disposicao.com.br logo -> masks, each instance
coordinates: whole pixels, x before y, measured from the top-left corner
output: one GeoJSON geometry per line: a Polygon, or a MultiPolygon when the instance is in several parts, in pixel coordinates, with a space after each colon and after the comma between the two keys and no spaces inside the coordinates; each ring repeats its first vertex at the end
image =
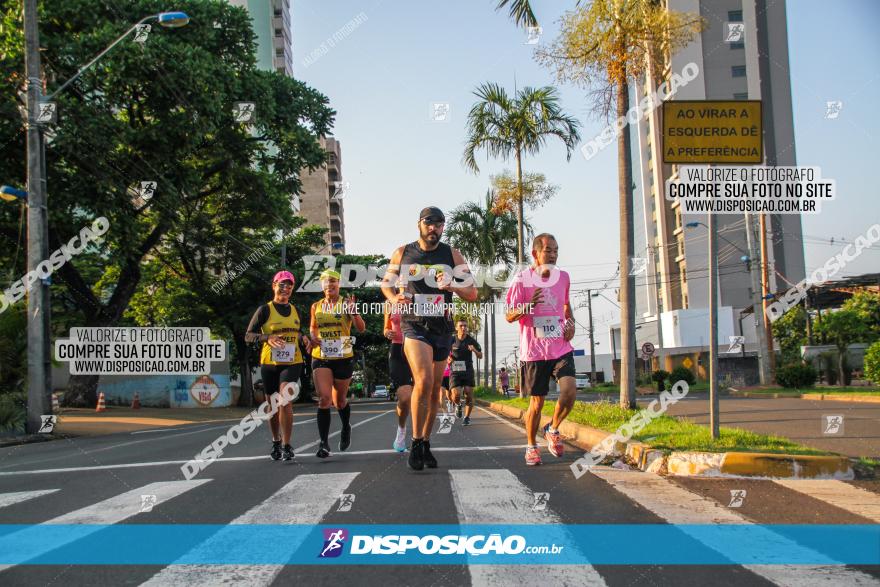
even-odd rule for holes
{"type": "MultiPolygon", "coordinates": [[[[489,534],[451,534],[439,535],[397,534],[351,535],[348,555],[464,555],[469,556],[492,555],[552,554],[560,554],[564,547],[555,544],[538,546],[528,546],[525,536],[514,534],[503,536],[498,533],[489,534]]],[[[338,557],[343,553],[349,534],[344,528],[323,529],[323,544],[318,558],[338,557]]]]}

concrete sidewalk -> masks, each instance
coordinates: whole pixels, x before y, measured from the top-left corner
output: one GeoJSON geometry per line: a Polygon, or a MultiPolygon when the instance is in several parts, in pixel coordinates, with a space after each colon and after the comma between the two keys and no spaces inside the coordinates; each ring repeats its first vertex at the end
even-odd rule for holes
{"type": "MultiPolygon", "coordinates": [[[[880,404],[829,400],[814,400],[794,398],[721,397],[720,402],[721,426],[741,428],[764,434],[782,436],[803,445],[852,457],[867,457],[880,460],[880,404]],[[842,430],[836,434],[825,434],[826,416],[843,416],[842,430]]],[[[688,418],[698,424],[708,425],[709,419],[708,393],[696,393],[670,407],[668,415],[688,418]]],[[[639,407],[645,407],[653,398],[638,398],[639,407]]]]}

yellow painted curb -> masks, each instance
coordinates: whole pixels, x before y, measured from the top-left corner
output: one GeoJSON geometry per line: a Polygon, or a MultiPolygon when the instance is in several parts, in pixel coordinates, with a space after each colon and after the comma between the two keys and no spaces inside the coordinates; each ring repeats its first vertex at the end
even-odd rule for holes
{"type": "Polygon", "coordinates": [[[60,423],[120,423],[135,424],[153,426],[175,426],[194,423],[193,421],[152,418],[124,417],[99,417],[77,416],[62,416],[58,419],[60,423]]]}
{"type": "Polygon", "coordinates": [[[838,394],[811,393],[809,394],[803,394],[800,399],[821,400],[845,401],[852,402],[875,403],[880,403],[880,396],[865,396],[838,394]]]}
{"type": "Polygon", "coordinates": [[[725,456],[720,468],[721,474],[784,478],[853,478],[853,472],[848,459],[844,457],[804,455],[787,455],[783,454],[728,452],[725,456]]]}

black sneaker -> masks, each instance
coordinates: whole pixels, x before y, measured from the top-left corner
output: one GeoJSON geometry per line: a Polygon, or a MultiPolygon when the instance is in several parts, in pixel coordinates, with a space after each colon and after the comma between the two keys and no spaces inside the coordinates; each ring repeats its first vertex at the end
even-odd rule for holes
{"type": "Polygon", "coordinates": [[[462,418],[463,409],[461,403],[460,403],[456,405],[456,417],[460,419],[461,418],[462,418]]]}
{"type": "Polygon", "coordinates": [[[276,461],[281,459],[282,455],[281,446],[281,441],[272,441],[272,449],[270,453],[271,459],[276,461]]]}
{"type": "Polygon", "coordinates": [[[425,440],[422,444],[422,457],[425,465],[429,468],[437,468],[438,464],[436,459],[433,455],[430,450],[430,445],[429,441],[425,440]]]}
{"type": "Polygon", "coordinates": [[[413,439],[408,459],[408,465],[411,469],[419,471],[423,469],[425,464],[424,459],[424,444],[422,439],[413,439]]]}
{"type": "Polygon", "coordinates": [[[341,431],[340,436],[339,448],[340,452],[344,452],[350,446],[351,442],[351,426],[350,424],[343,427],[341,431]]]}
{"type": "Polygon", "coordinates": [[[282,447],[281,452],[281,458],[285,461],[291,461],[294,457],[292,446],[287,444],[282,447]]]}
{"type": "Polygon", "coordinates": [[[470,417],[465,417],[463,421],[463,425],[466,426],[470,425],[470,417]]]}
{"type": "Polygon", "coordinates": [[[326,458],[332,455],[330,450],[329,443],[321,442],[318,450],[315,455],[319,458],[326,458]]]}

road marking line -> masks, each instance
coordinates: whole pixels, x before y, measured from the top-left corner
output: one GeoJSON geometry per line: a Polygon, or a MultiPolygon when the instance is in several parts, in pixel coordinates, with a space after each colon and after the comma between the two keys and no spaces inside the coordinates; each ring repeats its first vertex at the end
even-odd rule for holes
{"type": "Polygon", "coordinates": [[[512,422],[489,410],[480,406],[475,406],[480,410],[491,416],[499,421],[523,434],[527,433],[526,432],[525,428],[521,426],[517,425],[512,422]]]}
{"type": "MultiPolygon", "coordinates": [[[[518,480],[514,474],[505,469],[482,469],[478,470],[449,470],[451,485],[459,522],[463,524],[536,524],[555,525],[564,523],[551,509],[533,510],[534,500],[532,491],[518,480]]],[[[599,573],[590,565],[477,565],[468,565],[472,585],[513,585],[536,584],[584,585],[604,586],[605,582],[599,573]]],[[[568,541],[568,548],[575,548],[573,539],[568,541]]]]}
{"type": "MultiPolygon", "coordinates": [[[[360,421],[351,425],[352,429],[388,414],[396,412],[396,409],[386,411],[365,420],[360,421]]],[[[305,445],[303,445],[294,449],[294,453],[296,454],[316,446],[320,443],[320,439],[305,445]]],[[[339,435],[341,431],[337,431],[329,434],[328,439],[339,435]]],[[[347,453],[339,453],[342,454],[349,454],[347,453]]]]}
{"type": "Polygon", "coordinates": [[[876,523],[880,523],[880,495],[865,490],[837,480],[780,480],[774,480],[774,482],[787,488],[845,510],[853,514],[867,518],[876,523]]]}
{"type": "Polygon", "coordinates": [[[59,491],[59,489],[50,489],[46,490],[39,490],[15,492],[0,494],[0,508],[2,508],[32,499],[38,497],[59,491]]]}
{"type": "MultiPolygon", "coordinates": [[[[592,467],[591,472],[628,498],[671,524],[682,525],[716,524],[753,525],[751,521],[714,501],[690,492],[657,475],[638,471],[621,471],[605,467],[592,467]]],[[[816,585],[878,585],[878,581],[869,575],[839,564],[829,559],[827,565],[745,564],[741,566],[779,585],[789,587],[804,587],[816,585]]],[[[781,559],[790,558],[792,551],[813,560],[828,558],[769,530],[755,528],[749,534],[753,542],[761,542],[760,549],[765,553],[779,553],[781,559]]],[[[713,550],[724,555],[726,544],[714,544],[705,536],[689,531],[687,526],[681,526],[682,531],[713,550]]]]}
{"type": "MultiPolygon", "coordinates": [[[[374,449],[376,450],[348,451],[341,454],[350,455],[394,454],[406,454],[392,449],[374,449]]],[[[431,447],[432,452],[471,452],[475,450],[473,447],[468,446],[464,447],[431,447]]],[[[529,445],[522,444],[520,445],[488,446],[481,446],[478,450],[490,450],[525,449],[529,445]]],[[[303,454],[305,455],[296,454],[296,458],[318,458],[312,454],[303,454]]]]}
{"type": "MultiPolygon", "coordinates": [[[[205,556],[213,559],[228,553],[233,560],[243,547],[235,533],[222,529],[141,585],[157,587],[172,586],[187,587],[225,585],[265,586],[271,584],[285,565],[249,565],[233,564],[227,565],[187,564],[187,560],[204,560],[205,556]]],[[[345,473],[300,475],[263,502],[232,521],[231,525],[243,524],[318,525],[359,473],[345,473]]],[[[303,537],[296,537],[269,545],[277,556],[290,558],[301,545],[303,537]]],[[[247,545],[247,547],[261,547],[261,545],[247,545]]]]}
{"type": "MultiPolygon", "coordinates": [[[[0,551],[20,551],[24,549],[35,558],[62,545],[72,542],[99,530],[104,526],[118,523],[139,513],[142,505],[141,495],[156,495],[156,504],[160,504],[210,481],[210,478],[201,480],[158,482],[152,483],[44,522],[40,526],[60,524],[71,525],[84,525],[81,532],[67,534],[69,539],[58,539],[48,546],[44,541],[45,537],[43,532],[36,529],[25,529],[0,537],[0,551]]],[[[17,565],[0,565],[0,571],[17,565]]]]}

